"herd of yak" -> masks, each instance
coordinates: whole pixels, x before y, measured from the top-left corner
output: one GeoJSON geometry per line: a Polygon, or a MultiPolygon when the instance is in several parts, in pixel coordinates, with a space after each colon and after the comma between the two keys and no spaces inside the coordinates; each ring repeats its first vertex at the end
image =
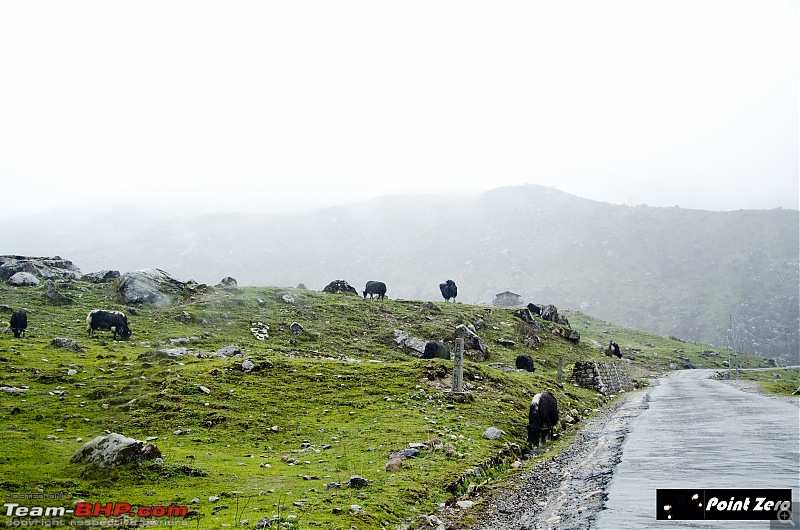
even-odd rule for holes
{"type": "MultiPolygon", "coordinates": [[[[530,405],[527,429],[527,440],[530,445],[538,446],[540,442],[545,442],[558,422],[558,408],[556,398],[548,391],[535,394],[530,405]]],[[[125,314],[118,311],[93,310],[86,316],[87,334],[92,337],[95,330],[111,331],[115,341],[118,336],[123,340],[128,340],[132,334],[125,314]]],[[[18,309],[12,313],[10,326],[15,338],[24,337],[28,322],[26,310],[18,309]]],[[[446,344],[438,342],[428,342],[422,358],[449,357],[449,348],[446,344]]],[[[368,281],[362,294],[364,298],[368,296],[383,299],[387,290],[384,282],[368,281]]],[[[439,285],[444,301],[455,300],[457,293],[457,286],[453,280],[449,280],[439,285]]],[[[516,362],[517,368],[526,370],[530,372],[534,372],[533,359],[529,356],[519,356],[516,362]]]]}

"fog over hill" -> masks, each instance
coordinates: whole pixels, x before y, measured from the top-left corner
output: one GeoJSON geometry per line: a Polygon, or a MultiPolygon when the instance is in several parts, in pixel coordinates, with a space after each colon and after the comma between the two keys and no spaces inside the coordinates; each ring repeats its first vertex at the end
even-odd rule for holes
{"type": "Polygon", "coordinates": [[[218,214],[173,219],[132,207],[95,217],[60,214],[14,219],[27,229],[4,234],[0,242],[1,254],[59,255],[74,262],[84,272],[111,268],[123,271],[157,266],[180,278],[215,284],[230,274],[242,285],[306,286],[319,291],[333,279],[345,279],[360,290],[368,279],[386,282],[390,298],[440,300],[438,284],[451,277],[459,285],[458,301],[490,304],[495,294],[507,290],[520,294],[526,302],[549,303],[580,310],[616,324],[725,347],[731,339],[730,324],[733,318],[736,339],[747,353],[796,358],[800,344],[798,249],[800,218],[796,210],[745,210],[726,212],[618,205],[587,200],[543,186],[528,185],[463,196],[431,195],[389,197],[348,205],[282,215],[218,214]]]}

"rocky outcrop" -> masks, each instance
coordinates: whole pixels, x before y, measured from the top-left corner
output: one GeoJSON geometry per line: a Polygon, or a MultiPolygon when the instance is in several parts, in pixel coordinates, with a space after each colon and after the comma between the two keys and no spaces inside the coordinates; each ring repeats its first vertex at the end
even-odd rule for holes
{"type": "Polygon", "coordinates": [[[154,268],[135,271],[126,273],[116,280],[114,285],[125,304],[140,304],[145,303],[161,305],[170,303],[187,288],[187,283],[177,280],[161,269],[154,268]]]}
{"type": "Polygon", "coordinates": [[[616,394],[622,391],[629,391],[635,388],[628,373],[625,363],[618,361],[577,361],[574,366],[572,381],[579,386],[595,390],[604,395],[609,395],[616,394]]]}
{"type": "Polygon", "coordinates": [[[110,468],[122,465],[160,458],[162,453],[155,445],[130,438],[114,433],[104,436],[99,436],[83,445],[71,458],[70,463],[94,463],[103,468],[110,468]]]}
{"type": "Polygon", "coordinates": [[[323,290],[323,292],[333,294],[348,293],[358,295],[356,289],[351,286],[344,280],[334,280],[326,286],[323,290]]]}
{"type": "Polygon", "coordinates": [[[37,257],[15,256],[0,256],[0,280],[7,281],[13,276],[18,273],[23,272],[31,274],[41,280],[52,279],[78,279],[82,277],[81,271],[69,260],[65,260],[58,256],[52,257],[37,257]]]}

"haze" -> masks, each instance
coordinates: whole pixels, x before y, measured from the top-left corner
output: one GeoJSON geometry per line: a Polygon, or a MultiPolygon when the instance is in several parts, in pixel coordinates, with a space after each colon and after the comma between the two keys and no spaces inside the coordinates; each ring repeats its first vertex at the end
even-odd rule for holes
{"type": "Polygon", "coordinates": [[[7,2],[0,4],[0,168],[4,199],[0,217],[65,207],[108,207],[118,202],[185,212],[228,211],[281,212],[395,194],[483,190],[511,184],[539,183],[599,201],[706,209],[798,208],[798,3],[790,0],[722,1],[668,1],[538,2],[404,2],[400,5],[370,2],[7,2]]]}

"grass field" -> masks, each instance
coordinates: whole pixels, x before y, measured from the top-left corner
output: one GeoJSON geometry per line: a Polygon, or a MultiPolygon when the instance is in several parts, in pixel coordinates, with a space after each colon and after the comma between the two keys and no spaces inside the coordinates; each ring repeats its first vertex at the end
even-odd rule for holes
{"type": "MultiPolygon", "coordinates": [[[[168,306],[121,306],[111,285],[68,280],[57,285],[73,302],[61,306],[47,303],[38,288],[14,288],[0,283],[0,322],[9,320],[11,309],[27,308],[30,328],[23,339],[0,333],[0,385],[21,391],[0,393],[0,493],[7,499],[29,494],[49,496],[44,505],[72,507],[75,502],[128,503],[134,506],[187,506],[189,528],[253,525],[263,517],[278,517],[286,528],[390,528],[417,524],[419,517],[435,513],[440,503],[450,502],[486,485],[519,471],[509,468],[515,446],[524,448],[528,404],[535,393],[548,390],[558,398],[559,408],[588,418],[607,398],[567,382],[572,362],[604,356],[590,340],[607,343],[611,336],[633,360],[629,365],[634,377],[644,378],[682,363],[721,368],[722,356],[701,357],[708,348],[614,327],[575,312],[567,315],[584,336],[578,345],[554,335],[554,324],[541,322],[540,345],[533,350],[522,344],[528,330],[510,310],[468,305],[396,300],[379,301],[298,289],[235,287],[185,293],[168,306]],[[448,392],[452,361],[419,359],[389,346],[396,328],[425,340],[451,340],[457,324],[474,324],[491,351],[487,363],[465,362],[466,399],[454,399],[448,392]],[[163,455],[163,461],[107,470],[69,462],[72,455],[89,439],[113,432],[141,440],[151,438],[163,455]],[[134,331],[130,341],[114,341],[108,331],[87,338],[85,314],[95,308],[124,310],[134,331]],[[405,460],[400,471],[386,472],[385,465],[391,452],[439,439],[443,447],[405,460]],[[523,353],[539,360],[535,373],[499,370],[488,363],[511,365],[523,353]],[[76,340],[80,352],[49,346],[55,336],[76,340]],[[225,358],[204,355],[234,344],[243,357],[225,358]],[[481,435],[488,426],[504,430],[501,440],[485,440],[481,435]],[[558,358],[564,358],[565,384],[556,383],[558,358]],[[348,487],[353,474],[370,481],[364,488],[348,487]],[[259,341],[250,328],[262,328],[269,327],[269,337],[259,341]],[[172,359],[163,349],[186,348],[186,354],[172,359]],[[306,330],[296,337],[289,328],[296,321],[306,330]],[[246,358],[256,367],[250,374],[241,369],[246,358]]],[[[577,427],[562,427],[556,449],[577,427]]],[[[544,453],[524,463],[528,466],[552,453],[544,453]]],[[[754,366],[763,361],[747,359],[754,366]]]]}

